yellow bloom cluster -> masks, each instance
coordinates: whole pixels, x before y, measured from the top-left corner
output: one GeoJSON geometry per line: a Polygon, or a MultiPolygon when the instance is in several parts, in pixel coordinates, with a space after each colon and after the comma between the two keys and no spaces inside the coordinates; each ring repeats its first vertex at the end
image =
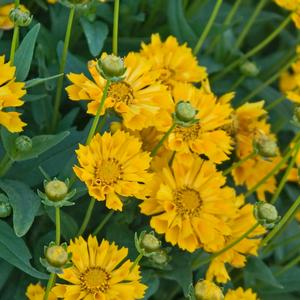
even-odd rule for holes
{"type": "Polygon", "coordinates": [[[225,296],[224,300],[258,300],[258,298],[256,294],[252,291],[252,289],[243,290],[243,288],[239,287],[238,289],[234,290],[229,290],[225,296]]]}
{"type": "Polygon", "coordinates": [[[292,12],[292,17],[293,21],[298,29],[300,29],[300,1],[298,0],[273,0],[277,3],[276,4],[283,8],[292,12]]]}

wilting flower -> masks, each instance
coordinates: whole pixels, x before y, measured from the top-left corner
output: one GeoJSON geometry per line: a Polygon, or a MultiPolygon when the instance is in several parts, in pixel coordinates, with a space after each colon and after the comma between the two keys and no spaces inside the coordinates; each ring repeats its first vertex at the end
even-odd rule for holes
{"type": "Polygon", "coordinates": [[[104,240],[99,244],[96,237],[89,236],[87,241],[80,237],[71,242],[67,250],[72,253],[72,258],[73,266],[64,270],[64,273],[57,275],[62,279],[68,282],[68,284],[57,284],[52,290],[57,296],[67,300],[70,299],[104,299],[108,300],[121,299],[126,299],[131,300],[143,298],[146,286],[140,283],[141,277],[138,264],[132,269],[133,263],[128,259],[124,261],[128,254],[128,249],[123,247],[119,249],[115,244],[104,240]]]}
{"type": "Polygon", "coordinates": [[[243,288],[239,287],[238,289],[234,290],[229,290],[226,294],[224,300],[258,300],[258,298],[256,294],[251,290],[253,289],[248,289],[244,291],[243,288]]]}
{"type": "MultiPolygon", "coordinates": [[[[0,8],[0,29],[3,30],[9,30],[13,28],[14,27],[14,23],[11,21],[9,16],[10,12],[15,6],[15,4],[13,3],[11,4],[1,5],[0,8]]],[[[19,5],[19,7],[23,12],[27,11],[26,7],[23,5],[19,5]]]]}
{"type": "MultiPolygon", "coordinates": [[[[159,75],[159,71],[151,71],[151,63],[138,54],[130,53],[125,57],[124,62],[127,69],[123,81],[113,82],[109,86],[107,98],[105,102],[105,108],[100,114],[104,114],[106,108],[113,108],[116,112],[122,116],[125,127],[134,130],[139,130],[153,125],[154,119],[162,108],[170,103],[171,99],[169,94],[165,86],[157,82],[159,75]]],[[[66,88],[70,99],[75,101],[82,100],[90,101],[88,105],[88,113],[95,115],[101,100],[103,91],[107,81],[101,76],[97,70],[97,61],[90,61],[88,67],[94,81],[89,80],[85,75],[72,73],[67,76],[73,84],[66,88]]]]}
{"type": "MultiPolygon", "coordinates": [[[[26,295],[29,300],[43,300],[44,298],[45,292],[45,288],[38,283],[36,284],[29,284],[26,291],[26,295]]],[[[57,300],[57,298],[53,292],[51,290],[49,294],[48,300],[57,300]]]]}
{"type": "Polygon", "coordinates": [[[151,37],[151,43],[149,44],[142,43],[141,55],[151,62],[153,70],[159,71],[159,80],[164,84],[170,87],[174,86],[180,82],[197,83],[207,78],[206,69],[198,65],[196,57],[192,55],[192,50],[185,45],[179,45],[175,37],[169,36],[163,43],[161,40],[159,34],[153,34],[151,37]]]}
{"type": "Polygon", "coordinates": [[[276,4],[283,8],[287,10],[292,11],[292,18],[297,28],[300,29],[300,1],[298,0],[273,0],[277,3],[276,4]]]}
{"type": "Polygon", "coordinates": [[[138,198],[141,194],[144,183],[148,181],[150,177],[147,171],[151,159],[148,153],[141,150],[142,145],[138,139],[123,131],[119,130],[113,135],[106,133],[101,137],[98,133],[87,146],[79,145],[79,150],[76,151],[80,166],[75,166],[74,170],[76,174],[87,186],[90,195],[97,200],[102,201],[106,200],[106,207],[116,210],[122,210],[123,205],[120,196],[134,196],[138,198]]]}
{"type": "Polygon", "coordinates": [[[234,189],[224,186],[226,179],[220,172],[217,172],[215,165],[210,161],[205,161],[201,159],[196,155],[190,154],[185,155],[184,159],[177,153],[170,168],[167,164],[161,169],[155,171],[152,181],[145,187],[149,194],[140,205],[142,213],[148,215],[152,216],[150,224],[158,234],[165,234],[165,239],[173,245],[177,245],[181,248],[190,252],[202,247],[207,251],[214,251],[224,246],[225,242],[225,237],[231,235],[231,230],[224,220],[235,215],[236,209],[234,202],[235,194],[234,189]]]}
{"type": "Polygon", "coordinates": [[[20,118],[20,113],[11,111],[6,111],[6,108],[13,107],[17,107],[22,106],[24,102],[20,98],[26,94],[26,90],[24,88],[25,84],[20,82],[15,82],[15,76],[16,68],[9,63],[11,62],[5,63],[5,57],[0,55],[0,71],[1,69],[0,78],[0,124],[7,128],[11,132],[21,132],[26,123],[22,122],[20,118]]]}

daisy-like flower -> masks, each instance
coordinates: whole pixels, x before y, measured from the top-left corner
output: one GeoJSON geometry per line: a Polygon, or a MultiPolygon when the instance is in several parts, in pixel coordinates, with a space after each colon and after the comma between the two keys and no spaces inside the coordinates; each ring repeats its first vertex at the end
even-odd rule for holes
{"type": "MultiPolygon", "coordinates": [[[[108,95],[105,101],[105,106],[101,114],[104,114],[106,108],[113,108],[116,112],[122,116],[125,127],[134,130],[139,130],[153,125],[154,121],[158,114],[160,109],[171,102],[171,98],[165,86],[157,82],[159,75],[159,71],[152,71],[150,62],[143,58],[139,54],[131,53],[125,57],[124,62],[127,69],[123,81],[115,82],[111,83],[108,90],[108,95]]],[[[81,100],[85,100],[89,101],[88,108],[88,113],[95,115],[101,100],[106,81],[99,73],[96,66],[97,61],[90,61],[88,67],[94,81],[89,80],[84,74],[69,74],[68,77],[73,84],[66,88],[70,99],[76,101],[81,100]]]]}
{"type": "MultiPolygon", "coordinates": [[[[29,300],[43,300],[44,298],[45,292],[45,288],[38,283],[36,284],[29,284],[26,291],[26,295],[29,300]]],[[[50,291],[49,295],[48,300],[56,300],[58,299],[52,291],[50,291]]]]}
{"type": "Polygon", "coordinates": [[[234,290],[229,290],[226,294],[224,300],[258,300],[257,294],[253,292],[252,289],[243,290],[243,288],[239,287],[238,289],[234,290]]]}
{"type": "Polygon", "coordinates": [[[118,210],[122,210],[123,205],[120,196],[132,196],[139,197],[145,183],[150,179],[150,175],[147,171],[151,159],[149,153],[141,151],[142,144],[138,139],[123,131],[119,130],[113,135],[106,133],[101,137],[98,133],[87,146],[80,145],[76,152],[80,166],[75,166],[74,170],[79,179],[86,184],[90,195],[97,200],[102,201],[106,200],[106,206],[111,209],[118,210]]]}
{"type": "Polygon", "coordinates": [[[12,107],[17,107],[22,106],[24,102],[20,98],[26,94],[26,90],[24,89],[25,83],[15,82],[15,76],[16,68],[9,63],[11,62],[5,63],[5,57],[0,55],[0,71],[1,69],[0,78],[0,125],[4,126],[11,132],[21,132],[26,123],[22,122],[20,118],[20,113],[10,111],[6,111],[7,108],[12,107]]]}
{"type": "Polygon", "coordinates": [[[293,12],[292,14],[292,18],[295,25],[299,30],[300,28],[300,0],[273,0],[277,3],[276,4],[285,9],[293,12]]]}
{"type": "MultiPolygon", "coordinates": [[[[14,24],[10,19],[9,15],[11,10],[15,7],[15,4],[13,3],[11,4],[1,5],[0,8],[0,29],[3,30],[9,30],[13,28],[14,26],[14,24]]],[[[27,11],[26,7],[24,5],[20,5],[19,8],[23,11],[27,11]]]]}
{"type": "Polygon", "coordinates": [[[150,224],[158,234],[165,234],[165,239],[173,245],[177,245],[181,248],[190,252],[202,247],[207,251],[215,251],[223,247],[225,243],[225,237],[231,234],[231,231],[225,220],[234,216],[236,212],[236,208],[234,204],[235,193],[233,189],[225,186],[225,177],[219,172],[217,172],[215,165],[210,161],[205,161],[201,159],[196,155],[190,154],[185,155],[184,159],[177,153],[170,168],[167,163],[162,169],[155,171],[153,179],[146,187],[148,194],[140,205],[142,214],[152,216],[150,224]]]}
{"type": "Polygon", "coordinates": [[[151,37],[151,43],[149,44],[142,43],[141,55],[151,62],[153,70],[156,70],[160,72],[159,80],[170,88],[180,82],[197,83],[207,78],[206,68],[199,66],[196,57],[192,55],[192,51],[186,44],[180,46],[175,37],[169,36],[163,43],[161,40],[159,34],[153,34],[151,37]]]}
{"type": "Polygon", "coordinates": [[[195,117],[199,121],[193,125],[188,127],[177,126],[170,134],[166,142],[166,147],[173,151],[187,153],[192,152],[205,155],[211,160],[216,163],[220,163],[227,160],[232,148],[232,141],[230,135],[222,128],[231,122],[230,116],[233,111],[229,103],[235,94],[227,94],[218,99],[213,93],[207,92],[204,88],[198,89],[189,84],[177,83],[172,92],[174,103],[168,109],[161,113],[159,118],[156,121],[156,125],[159,130],[166,132],[171,126],[173,121],[171,115],[175,110],[176,104],[181,101],[189,101],[194,108],[199,111],[195,117]]]}
{"type": "Polygon", "coordinates": [[[128,254],[128,249],[123,247],[119,249],[115,244],[104,240],[99,244],[96,237],[89,236],[87,241],[80,237],[71,242],[67,251],[72,253],[72,258],[73,266],[64,270],[64,273],[57,275],[62,279],[68,282],[68,284],[57,284],[52,290],[58,297],[67,300],[78,299],[103,299],[107,300],[124,299],[129,300],[142,299],[145,291],[147,287],[140,282],[141,278],[138,264],[131,270],[133,263],[128,259],[124,261],[128,254]]]}
{"type": "MultiPolygon", "coordinates": [[[[244,239],[224,253],[220,255],[212,261],[207,272],[206,277],[209,281],[214,279],[221,283],[226,283],[230,278],[225,266],[226,262],[235,268],[241,268],[245,266],[246,262],[246,255],[257,255],[257,252],[261,235],[265,233],[264,227],[258,226],[248,237],[244,239]]],[[[231,234],[226,239],[226,243],[225,247],[235,241],[257,223],[257,221],[253,214],[253,205],[249,204],[244,205],[243,197],[236,197],[236,204],[239,210],[235,217],[226,222],[231,229],[231,234]]]]}

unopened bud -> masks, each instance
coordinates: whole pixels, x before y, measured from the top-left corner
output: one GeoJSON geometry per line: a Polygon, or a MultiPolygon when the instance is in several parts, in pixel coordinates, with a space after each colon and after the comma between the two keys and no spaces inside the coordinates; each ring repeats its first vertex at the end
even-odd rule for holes
{"type": "Polygon", "coordinates": [[[254,214],[256,218],[259,223],[267,228],[271,228],[274,227],[275,223],[281,218],[278,215],[278,214],[277,210],[275,206],[269,203],[263,202],[258,202],[254,207],[254,214]]]}
{"type": "Polygon", "coordinates": [[[191,104],[189,101],[182,101],[178,102],[175,109],[175,113],[173,114],[173,118],[176,124],[178,124],[180,126],[187,127],[192,125],[196,123],[199,120],[195,119],[195,118],[198,112],[191,104]]]}
{"type": "Polygon", "coordinates": [[[21,152],[26,152],[31,150],[32,148],[32,139],[29,137],[24,135],[20,135],[22,136],[17,137],[15,141],[15,145],[17,150],[21,152]]]}
{"type": "Polygon", "coordinates": [[[254,142],[254,146],[260,156],[268,158],[277,156],[278,152],[278,147],[276,141],[273,140],[266,135],[264,134],[260,134],[255,138],[254,142]]]}
{"type": "Polygon", "coordinates": [[[208,280],[200,280],[202,281],[198,281],[194,288],[196,300],[223,300],[224,298],[223,292],[222,292],[221,288],[212,282],[208,280]]]}
{"type": "Polygon", "coordinates": [[[156,237],[155,237],[154,233],[146,233],[143,237],[141,241],[141,247],[147,252],[152,252],[158,250],[161,246],[161,241],[156,237]]]}
{"type": "Polygon", "coordinates": [[[54,267],[59,267],[57,268],[64,266],[68,261],[68,254],[65,248],[61,246],[55,245],[51,246],[50,246],[46,249],[45,256],[49,264],[53,266],[54,267]]]}
{"type": "Polygon", "coordinates": [[[259,73],[260,71],[257,67],[255,63],[249,61],[245,61],[240,67],[240,70],[242,74],[248,77],[256,77],[259,73]]]}
{"type": "Polygon", "coordinates": [[[63,200],[68,193],[68,187],[66,183],[62,181],[55,179],[51,181],[50,181],[45,184],[45,192],[49,200],[54,201],[54,202],[63,200]]]}
{"type": "Polygon", "coordinates": [[[15,24],[21,27],[25,27],[29,26],[32,20],[32,17],[29,11],[28,10],[24,10],[19,7],[12,9],[9,14],[10,20],[15,24]]]}
{"type": "Polygon", "coordinates": [[[153,252],[150,258],[152,262],[159,266],[163,266],[167,264],[169,260],[169,257],[166,251],[162,249],[154,252],[153,252]]]}
{"type": "Polygon", "coordinates": [[[98,59],[98,64],[97,66],[100,73],[105,79],[113,81],[119,81],[123,79],[123,76],[126,71],[126,66],[125,68],[124,62],[122,58],[112,54],[104,57],[99,60],[98,59]]]}
{"type": "Polygon", "coordinates": [[[0,218],[5,218],[11,215],[12,209],[7,196],[4,194],[0,194],[0,218]]]}

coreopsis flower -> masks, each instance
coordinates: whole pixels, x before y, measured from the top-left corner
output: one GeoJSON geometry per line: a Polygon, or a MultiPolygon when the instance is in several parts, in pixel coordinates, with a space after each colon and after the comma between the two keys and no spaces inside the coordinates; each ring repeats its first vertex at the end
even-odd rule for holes
{"type": "MultiPolygon", "coordinates": [[[[131,53],[124,58],[124,63],[127,69],[124,75],[124,80],[117,82],[112,82],[109,87],[107,98],[105,102],[104,108],[101,114],[104,114],[106,108],[113,108],[123,118],[123,122],[126,127],[133,130],[139,130],[153,125],[155,119],[158,115],[159,111],[171,102],[171,98],[165,86],[157,82],[160,75],[158,71],[152,71],[150,62],[143,58],[139,54],[131,53]]],[[[94,81],[92,81],[82,74],[76,74],[72,73],[67,76],[73,84],[66,88],[70,99],[76,101],[81,100],[85,100],[89,101],[87,113],[95,115],[101,100],[106,81],[97,70],[97,61],[90,61],[88,67],[94,81]]]]}
{"type": "Polygon", "coordinates": [[[122,210],[123,205],[120,196],[132,196],[139,197],[145,183],[150,179],[150,175],[147,171],[151,159],[149,153],[141,150],[142,144],[138,139],[123,131],[119,130],[115,134],[105,133],[101,137],[98,133],[87,146],[79,145],[79,149],[76,151],[80,167],[75,165],[74,171],[81,181],[85,182],[87,186],[89,194],[97,200],[102,201],[106,200],[106,207],[116,210],[122,210]]]}
{"type": "Polygon", "coordinates": [[[156,125],[159,130],[165,132],[171,127],[173,120],[171,115],[175,110],[176,104],[182,101],[189,101],[192,106],[198,111],[194,118],[199,121],[190,126],[184,127],[177,125],[175,129],[170,133],[165,145],[169,150],[186,153],[192,152],[205,155],[211,160],[216,163],[220,163],[227,160],[232,148],[232,141],[230,135],[222,128],[231,122],[230,116],[233,110],[228,102],[234,97],[233,93],[227,94],[218,99],[213,93],[207,92],[204,88],[198,89],[189,84],[177,83],[172,92],[174,103],[168,109],[160,113],[160,117],[156,121],[156,125]]]}
{"type": "MultiPolygon", "coordinates": [[[[1,5],[0,8],[0,30],[9,30],[13,28],[14,28],[14,24],[11,20],[9,16],[11,10],[14,9],[15,5],[14,3],[10,3],[12,4],[1,5]]],[[[19,5],[19,8],[23,11],[25,12],[28,11],[24,5],[19,5]]]]}
{"type": "Polygon", "coordinates": [[[186,44],[180,45],[175,37],[169,36],[163,43],[158,33],[151,36],[151,43],[149,44],[142,43],[141,55],[151,62],[153,70],[159,71],[159,79],[161,82],[169,87],[174,87],[178,82],[197,83],[207,78],[206,68],[199,66],[196,57],[192,55],[192,51],[186,44]]]}
{"type": "Polygon", "coordinates": [[[26,94],[25,85],[25,83],[15,81],[15,76],[16,68],[9,63],[11,62],[5,63],[5,56],[0,56],[0,111],[0,125],[4,126],[11,132],[21,132],[26,123],[22,122],[20,118],[20,113],[11,111],[6,111],[7,108],[13,107],[17,107],[22,106],[24,102],[20,98],[26,94]]]}
{"type": "MultiPolygon", "coordinates": [[[[38,283],[36,284],[29,284],[26,291],[26,295],[29,300],[43,300],[44,298],[45,292],[45,288],[38,283]]],[[[52,291],[50,291],[49,295],[48,300],[56,300],[58,299],[52,291]]]]}
{"type": "Polygon", "coordinates": [[[243,290],[243,288],[239,287],[238,289],[234,290],[229,290],[226,294],[224,300],[258,300],[257,294],[253,292],[252,289],[243,290]]]}
{"type": "Polygon", "coordinates": [[[214,282],[207,280],[201,280],[197,282],[194,288],[196,300],[224,300],[224,296],[221,288],[214,283],[214,282]]]}
{"type": "Polygon", "coordinates": [[[73,266],[64,270],[64,273],[57,275],[62,279],[68,282],[67,284],[57,284],[52,290],[57,297],[65,299],[104,299],[108,300],[121,299],[135,300],[133,299],[142,299],[145,291],[147,287],[140,282],[141,278],[139,267],[138,265],[131,270],[133,263],[129,259],[125,260],[128,254],[128,249],[123,247],[119,249],[115,244],[104,240],[99,244],[96,237],[89,236],[87,241],[80,237],[71,242],[67,250],[72,253],[72,258],[73,266]]]}
{"type": "MultiPolygon", "coordinates": [[[[265,233],[264,227],[258,226],[252,233],[224,253],[220,255],[211,262],[205,278],[209,280],[217,279],[215,280],[221,283],[225,283],[231,279],[226,269],[226,264],[228,264],[235,268],[243,268],[246,263],[246,255],[257,255],[257,252],[261,235],[265,233]]],[[[226,243],[225,247],[235,241],[257,223],[253,213],[254,208],[252,204],[244,204],[243,197],[237,197],[236,206],[237,204],[238,210],[237,215],[227,221],[227,225],[231,228],[231,234],[226,239],[226,243]]]]}
{"type": "Polygon", "coordinates": [[[184,160],[180,155],[176,154],[171,167],[166,164],[160,169],[154,170],[153,180],[145,186],[148,194],[140,205],[141,213],[151,216],[150,226],[159,234],[165,234],[165,239],[173,245],[177,245],[181,248],[190,252],[202,247],[207,251],[214,251],[223,247],[225,243],[226,236],[230,235],[231,231],[224,219],[234,217],[236,212],[236,208],[234,204],[235,193],[233,189],[225,186],[226,178],[219,172],[217,172],[216,167],[211,161],[205,161],[193,154],[189,154],[185,155],[184,160]]]}
{"type": "Polygon", "coordinates": [[[299,30],[300,28],[300,1],[298,0],[273,0],[277,3],[276,4],[283,8],[292,12],[292,19],[295,25],[299,30]]]}

